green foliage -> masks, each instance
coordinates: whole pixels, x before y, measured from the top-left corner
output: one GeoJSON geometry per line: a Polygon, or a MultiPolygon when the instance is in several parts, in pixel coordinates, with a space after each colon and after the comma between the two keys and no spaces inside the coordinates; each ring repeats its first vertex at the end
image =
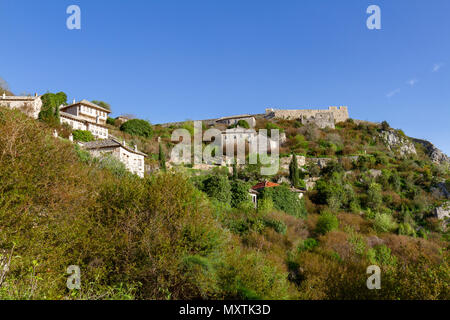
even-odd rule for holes
{"type": "Polygon", "coordinates": [[[390,232],[396,229],[397,228],[397,224],[396,223],[393,219],[391,215],[384,213],[376,213],[375,216],[374,221],[374,225],[375,229],[379,232],[390,232]]]}
{"type": "Polygon", "coordinates": [[[111,111],[111,107],[110,104],[107,103],[103,101],[96,100],[92,100],[92,104],[93,103],[101,107],[110,111],[111,111]]]}
{"type": "Polygon", "coordinates": [[[396,257],[391,254],[391,249],[389,248],[385,245],[377,245],[372,248],[368,250],[367,255],[368,258],[371,263],[374,264],[390,266],[394,266],[396,265],[397,261],[396,257]]]}
{"type": "Polygon", "coordinates": [[[403,235],[415,237],[416,235],[416,233],[414,229],[411,225],[412,224],[406,223],[400,223],[398,227],[398,234],[403,235]]]}
{"type": "Polygon", "coordinates": [[[93,135],[90,131],[82,130],[73,130],[72,133],[74,141],[88,142],[96,140],[95,139],[93,135]]]}
{"type": "Polygon", "coordinates": [[[320,216],[317,222],[315,231],[319,234],[325,234],[338,228],[339,226],[339,222],[336,216],[332,213],[328,211],[324,211],[320,216]]]}
{"type": "Polygon", "coordinates": [[[270,218],[265,216],[264,221],[265,226],[269,227],[273,229],[278,233],[283,235],[286,234],[287,229],[287,225],[282,221],[275,219],[270,218]]]}
{"type": "Polygon", "coordinates": [[[237,208],[244,202],[251,202],[250,196],[249,193],[249,185],[246,183],[242,181],[238,180],[233,180],[231,183],[231,206],[235,208],[237,208]]]}
{"type": "Polygon", "coordinates": [[[381,128],[383,131],[387,131],[390,130],[391,127],[390,126],[388,122],[387,121],[383,121],[381,124],[381,128]]]}
{"type": "Polygon", "coordinates": [[[271,197],[267,197],[263,198],[259,198],[258,201],[258,212],[266,213],[272,211],[274,207],[274,205],[273,201],[271,197]]]}
{"type": "Polygon", "coordinates": [[[232,198],[231,187],[227,177],[223,175],[210,175],[204,182],[204,187],[203,191],[207,193],[209,197],[214,198],[221,202],[230,203],[232,198]]]}
{"type": "Polygon", "coordinates": [[[60,92],[55,94],[53,93],[47,93],[41,96],[42,103],[42,107],[39,115],[39,119],[51,125],[58,125],[60,120],[59,117],[59,107],[62,105],[67,105],[67,96],[64,92],[60,92]]]}
{"type": "Polygon", "coordinates": [[[151,125],[148,121],[140,119],[132,119],[120,125],[120,130],[131,135],[139,136],[143,137],[148,138],[152,137],[153,133],[153,129],[151,125]]]}
{"type": "Polygon", "coordinates": [[[106,123],[110,125],[114,125],[113,126],[115,125],[116,119],[109,117],[107,117],[106,123]]]}
{"type": "Polygon", "coordinates": [[[293,152],[292,154],[292,158],[289,167],[289,177],[292,184],[295,188],[299,188],[303,186],[301,184],[300,181],[300,176],[297,159],[295,154],[293,152]]]}
{"type": "Polygon", "coordinates": [[[166,160],[164,151],[163,151],[161,143],[159,143],[159,152],[158,157],[159,165],[160,169],[165,171],[166,169],[166,160]]]}
{"type": "Polygon", "coordinates": [[[367,194],[367,207],[371,208],[371,209],[375,210],[379,209],[382,203],[381,185],[380,185],[376,183],[371,183],[368,189],[367,194]]]}
{"type": "Polygon", "coordinates": [[[274,123],[270,122],[268,122],[265,127],[265,128],[267,131],[267,136],[270,137],[271,137],[271,130],[279,130],[279,134],[280,133],[284,131],[281,127],[274,123]]]}
{"type": "Polygon", "coordinates": [[[228,127],[230,129],[234,128],[239,127],[247,129],[250,129],[250,126],[248,122],[244,120],[239,120],[237,123],[228,127]]]}
{"type": "Polygon", "coordinates": [[[119,178],[121,178],[130,174],[128,170],[126,168],[125,164],[118,159],[111,155],[103,155],[98,161],[98,166],[103,169],[106,169],[113,173],[113,174],[119,178]]]}
{"type": "Polygon", "coordinates": [[[280,187],[265,188],[259,191],[261,198],[271,198],[273,202],[275,208],[295,217],[301,218],[306,216],[306,210],[303,199],[299,199],[298,195],[285,186],[278,186],[280,187]]]}
{"type": "Polygon", "coordinates": [[[297,249],[299,252],[306,251],[311,251],[319,245],[318,241],[316,239],[312,238],[307,238],[307,239],[303,241],[298,245],[297,249]]]}

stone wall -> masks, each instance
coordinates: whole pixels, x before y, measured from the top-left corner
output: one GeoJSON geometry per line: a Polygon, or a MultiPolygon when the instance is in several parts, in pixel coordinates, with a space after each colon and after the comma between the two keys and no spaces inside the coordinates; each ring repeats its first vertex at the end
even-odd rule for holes
{"type": "Polygon", "coordinates": [[[324,113],[332,113],[335,123],[342,122],[346,121],[349,117],[348,110],[349,109],[345,106],[338,107],[332,106],[327,109],[304,109],[288,110],[270,109],[266,109],[266,116],[268,117],[295,120],[293,119],[310,118],[315,117],[319,114],[324,113]]]}

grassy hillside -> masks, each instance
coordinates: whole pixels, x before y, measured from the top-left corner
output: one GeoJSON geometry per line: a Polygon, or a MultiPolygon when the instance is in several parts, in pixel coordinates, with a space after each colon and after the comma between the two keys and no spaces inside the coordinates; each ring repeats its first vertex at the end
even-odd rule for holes
{"type": "MultiPolygon", "coordinates": [[[[292,196],[285,186],[263,196],[256,211],[246,197],[247,188],[259,178],[257,168],[250,166],[240,169],[234,177],[220,169],[192,176],[184,169],[156,173],[142,180],[130,174],[112,160],[95,160],[66,140],[52,137],[50,128],[15,111],[0,108],[0,255],[11,258],[9,270],[0,286],[0,299],[336,299],[449,299],[448,235],[441,222],[431,216],[434,207],[443,203],[446,199],[430,192],[437,182],[450,180],[448,169],[432,164],[423,153],[407,158],[400,158],[375,138],[379,128],[346,123],[333,130],[305,129],[294,122],[277,122],[289,139],[283,153],[295,152],[312,156],[325,155],[338,160],[346,155],[365,155],[355,163],[342,160],[333,162],[323,169],[308,165],[303,175],[320,177],[315,189],[308,192],[303,202],[292,196]],[[368,290],[366,268],[374,263],[382,268],[382,290],[368,290]],[[66,287],[68,265],[80,265],[82,280],[82,290],[69,291],[66,287]]],[[[168,151],[170,130],[155,127],[153,139],[122,136],[139,142],[144,151],[157,154],[156,136],[161,136],[168,151]]]]}

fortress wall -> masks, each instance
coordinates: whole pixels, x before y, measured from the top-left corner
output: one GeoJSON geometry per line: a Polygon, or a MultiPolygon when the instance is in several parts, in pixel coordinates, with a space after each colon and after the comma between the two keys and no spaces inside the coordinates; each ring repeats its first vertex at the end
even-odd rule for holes
{"type": "Polygon", "coordinates": [[[336,123],[346,121],[349,117],[348,108],[344,106],[338,107],[330,107],[327,109],[304,109],[288,110],[266,109],[266,115],[271,115],[276,118],[295,120],[303,117],[308,118],[314,117],[318,114],[327,113],[332,113],[336,123]]]}

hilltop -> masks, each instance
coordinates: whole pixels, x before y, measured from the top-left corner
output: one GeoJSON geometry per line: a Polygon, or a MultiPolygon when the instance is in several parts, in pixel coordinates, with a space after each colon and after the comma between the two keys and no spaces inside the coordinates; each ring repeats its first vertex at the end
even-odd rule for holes
{"type": "MultiPolygon", "coordinates": [[[[129,173],[113,159],[95,159],[63,137],[54,138],[52,126],[29,118],[18,111],[0,108],[0,247],[3,257],[13,255],[0,290],[0,298],[85,299],[237,299],[267,298],[272,299],[449,299],[448,237],[445,216],[450,178],[447,164],[432,162],[425,148],[389,126],[345,121],[332,129],[300,124],[294,120],[257,119],[256,128],[279,127],[287,136],[281,151],[287,156],[293,152],[306,163],[298,163],[298,183],[309,182],[309,187],[301,200],[290,189],[293,172],[283,172],[268,178],[281,186],[259,191],[258,209],[254,209],[247,192],[252,185],[264,178],[259,175],[259,164],[236,167],[231,175],[219,167],[206,171],[180,167],[154,173],[141,179],[129,173]],[[67,265],[79,265],[82,271],[82,290],[70,293],[65,286],[67,265]],[[365,287],[366,269],[369,264],[379,265],[383,271],[382,290],[369,290],[365,287]]],[[[126,137],[154,149],[159,135],[165,148],[169,148],[170,128],[154,126],[152,138],[126,137]]]]}

